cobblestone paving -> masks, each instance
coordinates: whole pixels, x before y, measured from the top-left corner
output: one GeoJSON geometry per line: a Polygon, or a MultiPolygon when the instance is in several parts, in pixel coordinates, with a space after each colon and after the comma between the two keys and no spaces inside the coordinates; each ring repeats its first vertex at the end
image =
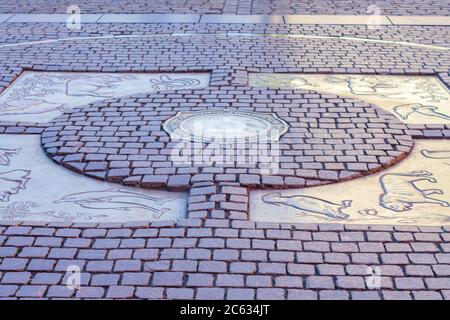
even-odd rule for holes
{"type": "Polygon", "coordinates": [[[132,1],[128,0],[117,0],[112,7],[109,2],[105,0],[52,1],[48,0],[19,0],[0,3],[0,13],[65,13],[69,5],[76,4],[86,13],[199,13],[252,14],[367,14],[368,7],[375,4],[380,8],[382,15],[390,14],[395,15],[447,15],[450,11],[450,6],[447,0],[423,0],[419,2],[387,0],[377,2],[366,0],[349,1],[345,0],[313,0],[309,1],[291,0],[216,0],[212,1],[198,0],[155,0],[151,1],[139,0],[132,1]]]}
{"type": "MultiPolygon", "coordinates": [[[[148,175],[150,186],[189,188],[188,219],[170,222],[115,224],[43,223],[0,222],[0,295],[5,298],[58,297],[102,298],[239,299],[450,299],[450,227],[384,226],[317,224],[288,224],[253,222],[248,220],[249,188],[259,186],[266,178],[267,187],[279,187],[287,182],[279,177],[261,178],[247,172],[225,172],[204,168],[195,168],[180,175],[172,175],[174,169],[169,165],[154,167],[155,160],[148,175]],[[76,291],[65,287],[68,265],[78,265],[82,271],[82,288],[76,291]],[[369,290],[366,281],[369,266],[379,266],[382,277],[380,290],[369,290]]],[[[379,150],[374,147],[379,143],[364,141],[378,151],[366,163],[392,164],[386,155],[398,161],[411,149],[411,139],[418,136],[449,138],[449,127],[435,125],[407,127],[378,107],[310,91],[265,89],[248,87],[248,72],[294,72],[420,74],[437,75],[448,87],[450,58],[449,50],[389,43],[362,42],[352,40],[214,35],[89,39],[20,46],[4,46],[9,43],[66,37],[70,35],[59,26],[46,24],[10,25],[0,26],[4,31],[0,48],[0,87],[5,89],[23,70],[60,71],[206,71],[211,72],[211,87],[205,89],[125,97],[83,107],[60,117],[56,123],[43,124],[2,122],[1,133],[43,133],[43,142],[56,161],[66,162],[64,156],[82,154],[76,162],[81,163],[85,153],[56,144],[54,151],[49,144],[65,136],[79,148],[84,124],[76,123],[76,116],[88,121],[97,112],[120,114],[124,121],[145,121],[142,108],[148,108],[155,127],[154,136],[161,137],[160,122],[173,115],[175,110],[218,108],[234,104],[247,110],[274,110],[295,128],[305,128],[304,124],[322,125],[321,119],[327,119],[323,111],[338,108],[349,118],[352,111],[359,110],[362,135],[367,134],[372,119],[377,125],[373,136],[389,134],[389,143],[379,150]],[[297,114],[299,105],[306,103],[314,115],[308,123],[297,114]]],[[[97,36],[110,32],[116,35],[162,33],[177,31],[205,32],[235,31],[365,37],[448,46],[448,29],[440,27],[387,27],[378,31],[367,31],[363,27],[325,26],[215,26],[179,25],[174,26],[106,25],[85,27],[78,35],[97,36]]],[[[129,179],[132,163],[126,153],[104,153],[108,170],[97,175],[118,182],[129,179]]],[[[320,179],[320,170],[328,171],[326,157],[320,168],[294,168],[314,171],[314,178],[300,175],[290,182],[313,185],[320,179]]],[[[336,180],[339,174],[326,172],[323,180],[336,180]]],[[[133,126],[122,128],[130,136],[140,129],[133,126]]],[[[360,174],[376,167],[369,165],[355,170],[360,174]]],[[[338,162],[332,161],[332,172],[342,170],[338,162]]],[[[131,185],[146,178],[144,174],[129,181],[131,185]]],[[[159,151],[164,146],[148,146],[159,151]]],[[[135,145],[138,150],[147,146],[135,145]]],[[[287,159],[285,163],[298,164],[287,159]]]]}

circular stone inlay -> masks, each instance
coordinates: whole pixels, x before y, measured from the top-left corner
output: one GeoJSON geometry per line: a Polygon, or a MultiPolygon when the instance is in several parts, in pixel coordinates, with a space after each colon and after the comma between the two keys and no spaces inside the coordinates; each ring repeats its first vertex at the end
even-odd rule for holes
{"type": "Polygon", "coordinates": [[[166,121],[163,125],[164,130],[169,134],[172,140],[188,140],[198,142],[217,142],[221,143],[228,142],[250,142],[260,140],[278,141],[281,136],[287,131],[289,125],[274,114],[267,114],[248,111],[222,110],[206,110],[195,112],[180,112],[174,117],[166,121]]]}

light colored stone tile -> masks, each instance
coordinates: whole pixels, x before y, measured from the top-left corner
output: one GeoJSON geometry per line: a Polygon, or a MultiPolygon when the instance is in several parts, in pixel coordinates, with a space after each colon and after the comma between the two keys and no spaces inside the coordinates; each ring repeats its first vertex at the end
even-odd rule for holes
{"type": "Polygon", "coordinates": [[[0,23],[5,22],[13,16],[13,14],[0,14],[0,23]]]}
{"type": "Polygon", "coordinates": [[[398,25],[439,25],[446,26],[450,25],[450,16],[389,16],[387,17],[391,20],[393,24],[398,25]]]}
{"type": "Polygon", "coordinates": [[[117,222],[171,220],[185,218],[187,207],[187,194],[183,193],[138,189],[100,181],[77,174],[55,164],[45,155],[40,146],[40,137],[36,135],[0,135],[0,220],[66,222],[117,222]]]}
{"type": "Polygon", "coordinates": [[[97,21],[100,23],[197,23],[200,19],[200,15],[190,14],[105,14],[97,21]]]}
{"type": "Polygon", "coordinates": [[[259,87],[280,88],[293,88],[310,90],[328,94],[334,94],[342,97],[359,99],[376,105],[392,113],[401,121],[408,124],[450,124],[450,95],[448,90],[436,77],[426,76],[401,76],[383,75],[317,74],[286,74],[253,73],[248,76],[250,85],[259,87]]]}
{"type": "Polygon", "coordinates": [[[416,140],[416,145],[412,154],[398,165],[375,175],[336,184],[294,190],[276,191],[255,191],[251,193],[250,204],[250,219],[254,221],[297,223],[331,223],[356,224],[411,225],[424,225],[431,226],[450,225],[450,183],[449,179],[450,165],[450,140],[416,140]]]}
{"type": "Polygon", "coordinates": [[[256,24],[260,23],[269,24],[279,24],[284,23],[283,16],[277,15],[242,15],[220,14],[207,14],[202,16],[200,22],[203,23],[241,23],[243,24],[248,23],[252,23],[256,24]]]}
{"type": "MultiPolygon", "coordinates": [[[[306,15],[284,15],[285,23],[290,24],[328,24],[351,25],[363,25],[372,24],[373,17],[369,15],[306,15]]],[[[391,25],[391,23],[386,16],[380,16],[379,20],[376,21],[378,25],[391,25]]]]}
{"type": "Polygon", "coordinates": [[[203,88],[209,85],[209,73],[147,73],[132,73],[128,74],[122,73],[75,73],[53,72],[25,72],[11,85],[0,94],[0,120],[7,121],[47,122],[58,116],[65,110],[110,98],[117,98],[137,94],[147,94],[155,92],[171,90],[203,88]]]}

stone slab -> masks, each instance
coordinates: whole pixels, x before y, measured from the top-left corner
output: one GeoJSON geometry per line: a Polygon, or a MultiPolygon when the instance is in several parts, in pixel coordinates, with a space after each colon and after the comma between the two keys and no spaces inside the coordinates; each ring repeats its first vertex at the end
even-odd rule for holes
{"type": "MultiPolygon", "coordinates": [[[[350,15],[285,15],[284,17],[286,24],[327,24],[350,25],[362,25],[373,24],[375,21],[372,16],[368,15],[356,15],[358,16],[350,15]]],[[[376,20],[376,24],[381,25],[390,25],[392,24],[386,16],[380,16],[378,20],[376,20]]]]}
{"type": "Polygon", "coordinates": [[[193,14],[104,14],[98,22],[101,23],[196,23],[200,21],[200,16],[193,14]]]}
{"type": "Polygon", "coordinates": [[[375,104],[395,115],[398,119],[407,124],[450,124],[450,97],[449,90],[436,77],[428,76],[402,76],[384,75],[320,74],[261,73],[260,73],[253,73],[249,75],[250,85],[259,87],[303,89],[338,95],[343,97],[354,98],[375,104]]]}
{"type": "Polygon", "coordinates": [[[450,26],[450,16],[387,16],[394,25],[423,25],[444,26],[450,26]]]}
{"type": "Polygon", "coordinates": [[[250,219],[254,221],[296,223],[325,223],[358,224],[409,225],[441,226],[450,224],[450,182],[448,178],[450,170],[450,140],[417,140],[415,148],[410,156],[399,164],[377,174],[354,180],[331,185],[282,191],[255,191],[251,193],[250,206],[250,219]]]}
{"type": "Polygon", "coordinates": [[[233,24],[240,23],[244,24],[247,23],[260,24],[258,23],[269,24],[280,24],[284,23],[283,16],[275,15],[238,15],[216,14],[210,14],[206,15],[202,15],[200,22],[203,23],[223,23],[221,24],[228,23],[233,24]]]}
{"type": "Polygon", "coordinates": [[[9,19],[14,15],[12,14],[0,14],[0,23],[6,22],[9,19]]]}
{"type": "Polygon", "coordinates": [[[54,163],[45,155],[40,146],[40,137],[33,135],[0,135],[0,220],[59,222],[118,222],[168,220],[174,220],[186,217],[187,203],[187,194],[181,193],[139,189],[111,184],[76,174],[54,163]]]}
{"type": "Polygon", "coordinates": [[[209,85],[209,73],[127,73],[75,73],[53,72],[24,72],[16,81],[0,94],[0,120],[6,121],[47,122],[58,116],[65,110],[110,98],[139,94],[143,94],[170,90],[203,88],[209,85]]]}

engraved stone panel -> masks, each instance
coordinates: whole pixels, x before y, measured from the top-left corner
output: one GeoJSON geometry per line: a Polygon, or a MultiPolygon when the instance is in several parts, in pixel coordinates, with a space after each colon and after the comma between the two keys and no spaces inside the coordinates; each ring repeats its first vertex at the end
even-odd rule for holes
{"type": "Polygon", "coordinates": [[[450,124],[450,95],[448,90],[437,78],[430,76],[409,76],[375,75],[325,74],[257,73],[250,73],[249,78],[250,85],[258,87],[302,89],[338,95],[343,97],[356,98],[376,105],[394,114],[398,119],[407,124],[450,124]]]}
{"type": "Polygon", "coordinates": [[[46,157],[40,146],[39,135],[0,135],[0,220],[33,221],[66,222],[118,222],[168,220],[174,220],[180,218],[185,218],[187,209],[187,194],[182,193],[146,190],[117,185],[78,175],[56,164],[46,157]]]}
{"type": "Polygon", "coordinates": [[[0,95],[0,121],[48,122],[59,115],[65,110],[106,99],[138,94],[147,94],[161,91],[202,88],[209,86],[209,73],[96,73],[35,72],[23,72],[23,74],[5,90],[0,95]]]}
{"type": "Polygon", "coordinates": [[[450,165],[450,140],[417,140],[414,150],[410,156],[399,164],[377,174],[346,182],[335,184],[302,189],[279,191],[255,191],[251,193],[250,210],[250,220],[259,221],[297,223],[327,223],[360,224],[415,225],[427,225],[431,226],[450,225],[450,183],[449,179],[450,165]]]}

